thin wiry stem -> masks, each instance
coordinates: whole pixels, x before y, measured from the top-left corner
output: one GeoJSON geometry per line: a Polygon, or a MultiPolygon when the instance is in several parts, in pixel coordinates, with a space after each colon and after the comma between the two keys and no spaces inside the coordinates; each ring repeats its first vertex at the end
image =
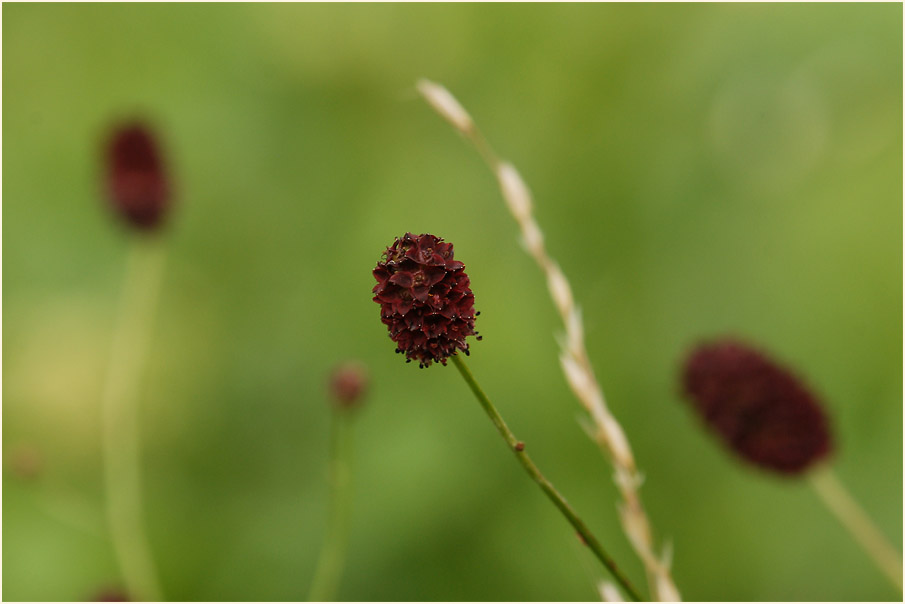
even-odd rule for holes
{"type": "Polygon", "coordinates": [[[513,165],[500,159],[477,128],[469,114],[443,86],[426,80],[417,83],[418,90],[432,108],[462,134],[476,149],[497,178],[504,200],[520,228],[525,249],[534,259],[546,277],[551,295],[564,323],[566,334],[562,342],[560,359],[563,371],[572,390],[594,421],[595,429],[592,436],[611,461],[615,470],[614,480],[622,497],[620,515],[624,531],[645,566],[653,598],[662,601],[677,601],[681,598],[670,574],[670,553],[665,551],[661,558],[655,553],[651,526],[641,501],[639,490],[642,480],[627,439],[620,425],[607,406],[602,389],[594,375],[585,346],[581,315],[574,300],[569,282],[557,264],[546,251],[543,234],[533,215],[531,194],[513,165]]]}
{"type": "Polygon", "coordinates": [[[564,498],[542,474],[526,452],[524,444],[515,437],[495,407],[488,398],[459,354],[451,356],[452,361],[499,432],[526,471],[575,529],[594,554],[626,591],[634,601],[638,601],[642,599],[638,592],[564,498]]]}
{"type": "Polygon", "coordinates": [[[158,299],[165,261],[165,251],[160,241],[136,238],[131,242],[118,324],[115,332],[102,403],[103,425],[103,449],[107,518],[114,549],[127,591],[132,600],[162,601],[162,594],[147,537],[144,531],[141,486],[139,401],[139,385],[158,299]]]}
{"type": "Polygon", "coordinates": [[[352,425],[353,417],[350,409],[335,406],[332,419],[331,450],[329,466],[330,506],[326,534],[308,598],[311,602],[331,601],[335,598],[345,562],[351,501],[352,425]]]}
{"type": "Polygon", "coordinates": [[[903,588],[903,564],[902,557],[891,545],[829,467],[821,467],[809,473],[810,482],[823,502],[900,592],[903,588]]]}

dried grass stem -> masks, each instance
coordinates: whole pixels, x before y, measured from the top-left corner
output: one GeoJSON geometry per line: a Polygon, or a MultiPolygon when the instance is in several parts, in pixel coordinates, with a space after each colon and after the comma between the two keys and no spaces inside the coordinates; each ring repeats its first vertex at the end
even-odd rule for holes
{"type": "Polygon", "coordinates": [[[533,203],[530,191],[513,165],[500,159],[480,133],[470,115],[444,86],[421,79],[417,84],[417,89],[431,107],[463,135],[476,148],[496,177],[506,204],[519,226],[523,245],[545,275],[550,293],[565,326],[565,337],[561,342],[560,362],[568,383],[593,420],[595,427],[593,437],[611,461],[615,470],[614,480],[621,494],[620,517],[626,535],[645,566],[653,598],[662,601],[679,601],[680,595],[670,575],[670,552],[665,550],[661,557],[655,553],[651,527],[640,497],[639,489],[643,480],[638,470],[628,441],[620,425],[607,406],[602,389],[593,373],[585,347],[581,315],[575,303],[569,282],[558,265],[547,252],[542,231],[533,216],[533,203]]]}

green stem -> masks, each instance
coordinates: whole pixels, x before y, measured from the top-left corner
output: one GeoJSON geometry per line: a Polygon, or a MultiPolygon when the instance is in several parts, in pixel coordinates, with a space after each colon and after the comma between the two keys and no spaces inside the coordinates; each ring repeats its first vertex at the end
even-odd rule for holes
{"type": "Polygon", "coordinates": [[[127,591],[132,600],[162,601],[162,595],[148,541],[143,526],[141,485],[139,399],[139,384],[147,350],[164,269],[165,251],[160,241],[136,237],[130,244],[128,263],[117,327],[115,331],[102,402],[103,426],[103,454],[107,518],[114,549],[127,591]]]}
{"type": "Polygon", "coordinates": [[[334,408],[331,431],[331,452],[329,465],[330,507],[327,531],[318,562],[309,595],[308,601],[332,601],[336,596],[345,561],[348,538],[348,528],[351,506],[352,419],[352,410],[338,406],[334,408]]]}
{"type": "Polygon", "coordinates": [[[815,490],[825,504],[900,592],[903,587],[903,563],[901,555],[894,549],[864,511],[853,498],[829,467],[824,467],[813,470],[808,477],[815,490]]]}
{"type": "Polygon", "coordinates": [[[582,521],[564,498],[542,474],[524,450],[524,443],[517,440],[496,409],[476,381],[473,375],[459,354],[454,354],[451,359],[501,435],[526,471],[571,524],[595,555],[621,585],[634,601],[641,601],[642,597],[582,521]]]}

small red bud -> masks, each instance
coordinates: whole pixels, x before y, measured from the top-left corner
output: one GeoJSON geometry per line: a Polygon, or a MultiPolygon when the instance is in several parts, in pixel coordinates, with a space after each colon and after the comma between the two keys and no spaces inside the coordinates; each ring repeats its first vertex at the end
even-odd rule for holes
{"type": "Polygon", "coordinates": [[[346,362],[336,367],[331,374],[329,382],[329,392],[335,403],[341,407],[350,408],[360,405],[365,394],[368,384],[368,377],[366,368],[363,364],[356,362],[346,362]]]}
{"type": "Polygon", "coordinates": [[[34,446],[25,444],[21,444],[9,451],[5,456],[8,461],[8,470],[15,476],[21,480],[26,481],[30,481],[39,477],[44,467],[43,457],[40,451],[34,446]]]}

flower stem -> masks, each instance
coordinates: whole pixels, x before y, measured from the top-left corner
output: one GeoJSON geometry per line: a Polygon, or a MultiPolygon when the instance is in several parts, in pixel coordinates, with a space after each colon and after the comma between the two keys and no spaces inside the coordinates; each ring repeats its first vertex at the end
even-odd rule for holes
{"type": "Polygon", "coordinates": [[[352,410],[336,405],[333,412],[331,432],[331,451],[329,465],[330,507],[327,531],[310,590],[308,601],[331,601],[335,598],[345,562],[351,501],[352,426],[353,416],[352,410]]]}
{"type": "Polygon", "coordinates": [[[162,595],[148,541],[142,522],[139,403],[139,384],[160,289],[165,261],[165,249],[160,241],[135,237],[130,244],[127,269],[117,327],[115,333],[102,401],[103,427],[103,454],[107,518],[114,549],[127,591],[132,600],[161,601],[162,595]]]}
{"type": "Polygon", "coordinates": [[[809,476],[811,484],[823,502],[895,586],[901,591],[903,587],[903,563],[901,555],[893,548],[865,512],[853,498],[829,466],[812,471],[809,476]]]}
{"type": "Polygon", "coordinates": [[[473,375],[459,354],[454,354],[451,359],[501,435],[526,471],[571,524],[595,555],[621,585],[633,600],[641,602],[642,598],[634,587],[564,498],[541,473],[524,449],[524,443],[518,441],[496,409],[476,381],[473,375]]]}

